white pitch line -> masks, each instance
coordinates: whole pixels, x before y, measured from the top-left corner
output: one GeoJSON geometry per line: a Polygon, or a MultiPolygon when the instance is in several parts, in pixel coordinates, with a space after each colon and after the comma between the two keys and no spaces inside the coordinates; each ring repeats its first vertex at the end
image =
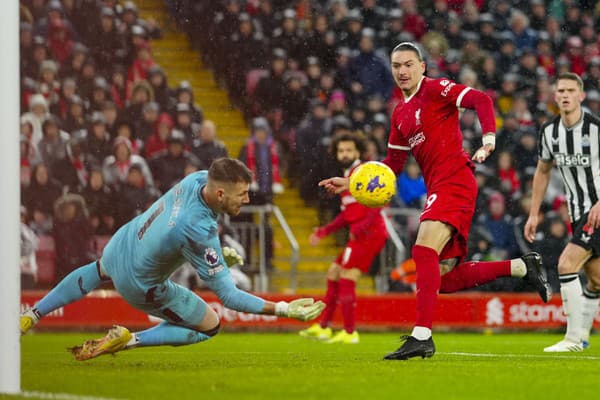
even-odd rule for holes
{"type": "Polygon", "coordinates": [[[594,360],[600,360],[600,357],[592,356],[563,355],[557,355],[547,354],[543,355],[523,354],[504,354],[482,353],[453,352],[438,352],[437,354],[445,355],[468,356],[472,357],[491,358],[529,358],[562,359],[594,360]]]}
{"type": "Polygon", "coordinates": [[[21,391],[20,396],[27,398],[36,398],[58,400],[117,400],[119,399],[102,397],[92,396],[86,396],[64,393],[38,392],[40,391],[21,391]]]}

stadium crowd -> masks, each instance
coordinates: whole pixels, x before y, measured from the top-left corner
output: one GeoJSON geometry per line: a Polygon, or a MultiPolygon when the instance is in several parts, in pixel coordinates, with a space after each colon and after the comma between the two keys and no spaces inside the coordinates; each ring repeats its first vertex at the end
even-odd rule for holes
{"type": "MultiPolygon", "coordinates": [[[[559,178],[551,184],[542,213],[545,221],[533,246],[521,237],[529,208],[532,177],[537,161],[537,130],[558,112],[552,98],[552,80],[559,72],[572,71],[584,77],[587,109],[596,114],[600,111],[600,6],[593,1],[441,0],[417,2],[413,0],[231,0],[217,1],[165,0],[171,14],[212,68],[218,83],[228,90],[232,102],[244,111],[253,135],[240,156],[260,178],[252,186],[254,203],[268,203],[280,188],[281,175],[287,174],[307,203],[319,209],[323,223],[339,211],[338,199],[318,191],[318,180],[340,174],[340,167],[327,151],[334,137],[356,131],[367,141],[365,159],[380,160],[386,152],[389,117],[400,93],[395,90],[389,68],[389,51],[402,41],[418,41],[427,58],[427,76],[446,77],[485,91],[494,99],[498,127],[497,148],[490,160],[475,169],[480,189],[475,223],[471,233],[470,257],[477,260],[512,258],[532,249],[543,252],[553,290],[559,290],[555,262],[568,239],[570,224],[559,178]]],[[[166,73],[152,58],[151,42],[162,34],[155,21],[140,19],[135,3],[112,0],[21,0],[21,176],[24,226],[37,235],[53,235],[56,242],[58,277],[93,259],[92,236],[110,234],[188,172],[207,167],[214,158],[228,153],[224,145],[215,138],[216,125],[204,119],[201,107],[195,104],[193,90],[185,81],[170,87],[166,73]]],[[[409,162],[401,176],[395,206],[420,208],[426,192],[417,165],[409,162]]],[[[460,117],[466,151],[478,149],[482,132],[474,113],[466,110],[460,117]]],[[[513,282],[499,280],[490,290],[521,290],[513,282]]]]}

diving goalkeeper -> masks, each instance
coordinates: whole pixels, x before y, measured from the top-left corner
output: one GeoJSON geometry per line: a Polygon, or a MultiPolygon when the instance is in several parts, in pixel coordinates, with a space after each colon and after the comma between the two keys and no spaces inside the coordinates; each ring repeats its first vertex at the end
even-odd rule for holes
{"type": "Polygon", "coordinates": [[[171,273],[187,259],[200,276],[217,295],[224,305],[231,309],[249,313],[275,315],[306,321],[316,318],[325,307],[324,303],[307,298],[286,302],[270,302],[238,289],[231,278],[228,265],[243,261],[234,250],[227,248],[221,249],[216,221],[221,212],[234,216],[239,214],[242,205],[249,202],[248,190],[253,175],[244,164],[235,159],[223,158],[214,161],[208,171],[200,171],[189,175],[173,187],[144,212],[120,228],[107,245],[100,259],[75,270],[68,275],[32,308],[22,314],[20,320],[21,334],[26,333],[44,316],[60,307],[78,300],[107,280],[111,280],[115,288],[130,305],[148,314],[161,318],[165,321],[147,330],[133,333],[121,326],[114,326],[103,338],[87,341],[70,349],[77,360],[86,360],[99,356],[137,347],[191,344],[207,340],[219,333],[220,321],[215,311],[193,292],[169,280],[171,273]]]}

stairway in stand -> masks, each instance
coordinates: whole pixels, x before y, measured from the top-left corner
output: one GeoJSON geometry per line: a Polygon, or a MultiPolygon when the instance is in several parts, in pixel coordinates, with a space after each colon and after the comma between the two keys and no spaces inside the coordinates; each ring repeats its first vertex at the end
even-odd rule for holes
{"type": "MultiPolygon", "coordinates": [[[[214,121],[217,127],[217,137],[225,142],[230,156],[236,158],[249,134],[243,115],[230,102],[226,91],[218,86],[209,67],[203,65],[200,55],[191,46],[186,35],[178,29],[174,22],[169,16],[162,0],[136,0],[141,17],[145,19],[156,19],[163,32],[163,38],[152,42],[154,60],[166,71],[170,87],[177,86],[180,81],[187,80],[193,88],[196,103],[203,109],[205,118],[214,121]]],[[[325,289],[325,274],[331,262],[340,250],[331,237],[324,239],[319,246],[311,247],[307,238],[318,223],[317,214],[314,208],[306,207],[297,190],[290,187],[289,182],[285,181],[286,191],[275,198],[275,203],[281,210],[295,236],[300,248],[300,260],[298,264],[298,292],[319,294],[325,289]]],[[[275,269],[270,276],[270,291],[284,293],[290,291],[290,257],[292,252],[284,232],[277,222],[276,218],[272,218],[275,247],[273,264],[275,269]]],[[[366,293],[374,292],[371,278],[362,278],[358,285],[359,292],[366,293]]]]}

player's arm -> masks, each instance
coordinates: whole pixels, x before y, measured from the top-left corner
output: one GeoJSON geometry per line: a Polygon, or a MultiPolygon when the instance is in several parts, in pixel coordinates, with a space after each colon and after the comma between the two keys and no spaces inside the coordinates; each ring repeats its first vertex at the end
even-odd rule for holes
{"type": "Polygon", "coordinates": [[[456,99],[456,105],[458,108],[462,107],[475,110],[478,116],[482,129],[483,134],[482,141],[482,146],[474,153],[473,160],[481,163],[495,150],[495,142],[496,126],[493,103],[490,97],[483,92],[469,87],[465,87],[456,99]]]}
{"type": "Polygon", "coordinates": [[[524,228],[524,236],[529,242],[533,242],[535,239],[535,235],[538,223],[539,223],[538,218],[539,213],[550,179],[551,171],[553,164],[551,161],[540,160],[538,162],[534,175],[532,189],[531,205],[528,219],[524,228]]]}
{"type": "Polygon", "coordinates": [[[325,306],[321,301],[315,302],[313,298],[298,299],[289,303],[285,302],[274,303],[239,289],[235,285],[222,253],[218,237],[215,235],[201,242],[189,239],[182,250],[184,256],[194,267],[202,279],[217,296],[224,306],[230,309],[242,312],[282,316],[307,321],[313,319],[321,313],[325,306]]]}
{"type": "Polygon", "coordinates": [[[309,238],[309,242],[313,245],[317,245],[321,239],[338,230],[347,225],[347,222],[345,218],[345,213],[342,211],[335,217],[333,221],[326,225],[318,228],[311,234],[309,238]]]}

